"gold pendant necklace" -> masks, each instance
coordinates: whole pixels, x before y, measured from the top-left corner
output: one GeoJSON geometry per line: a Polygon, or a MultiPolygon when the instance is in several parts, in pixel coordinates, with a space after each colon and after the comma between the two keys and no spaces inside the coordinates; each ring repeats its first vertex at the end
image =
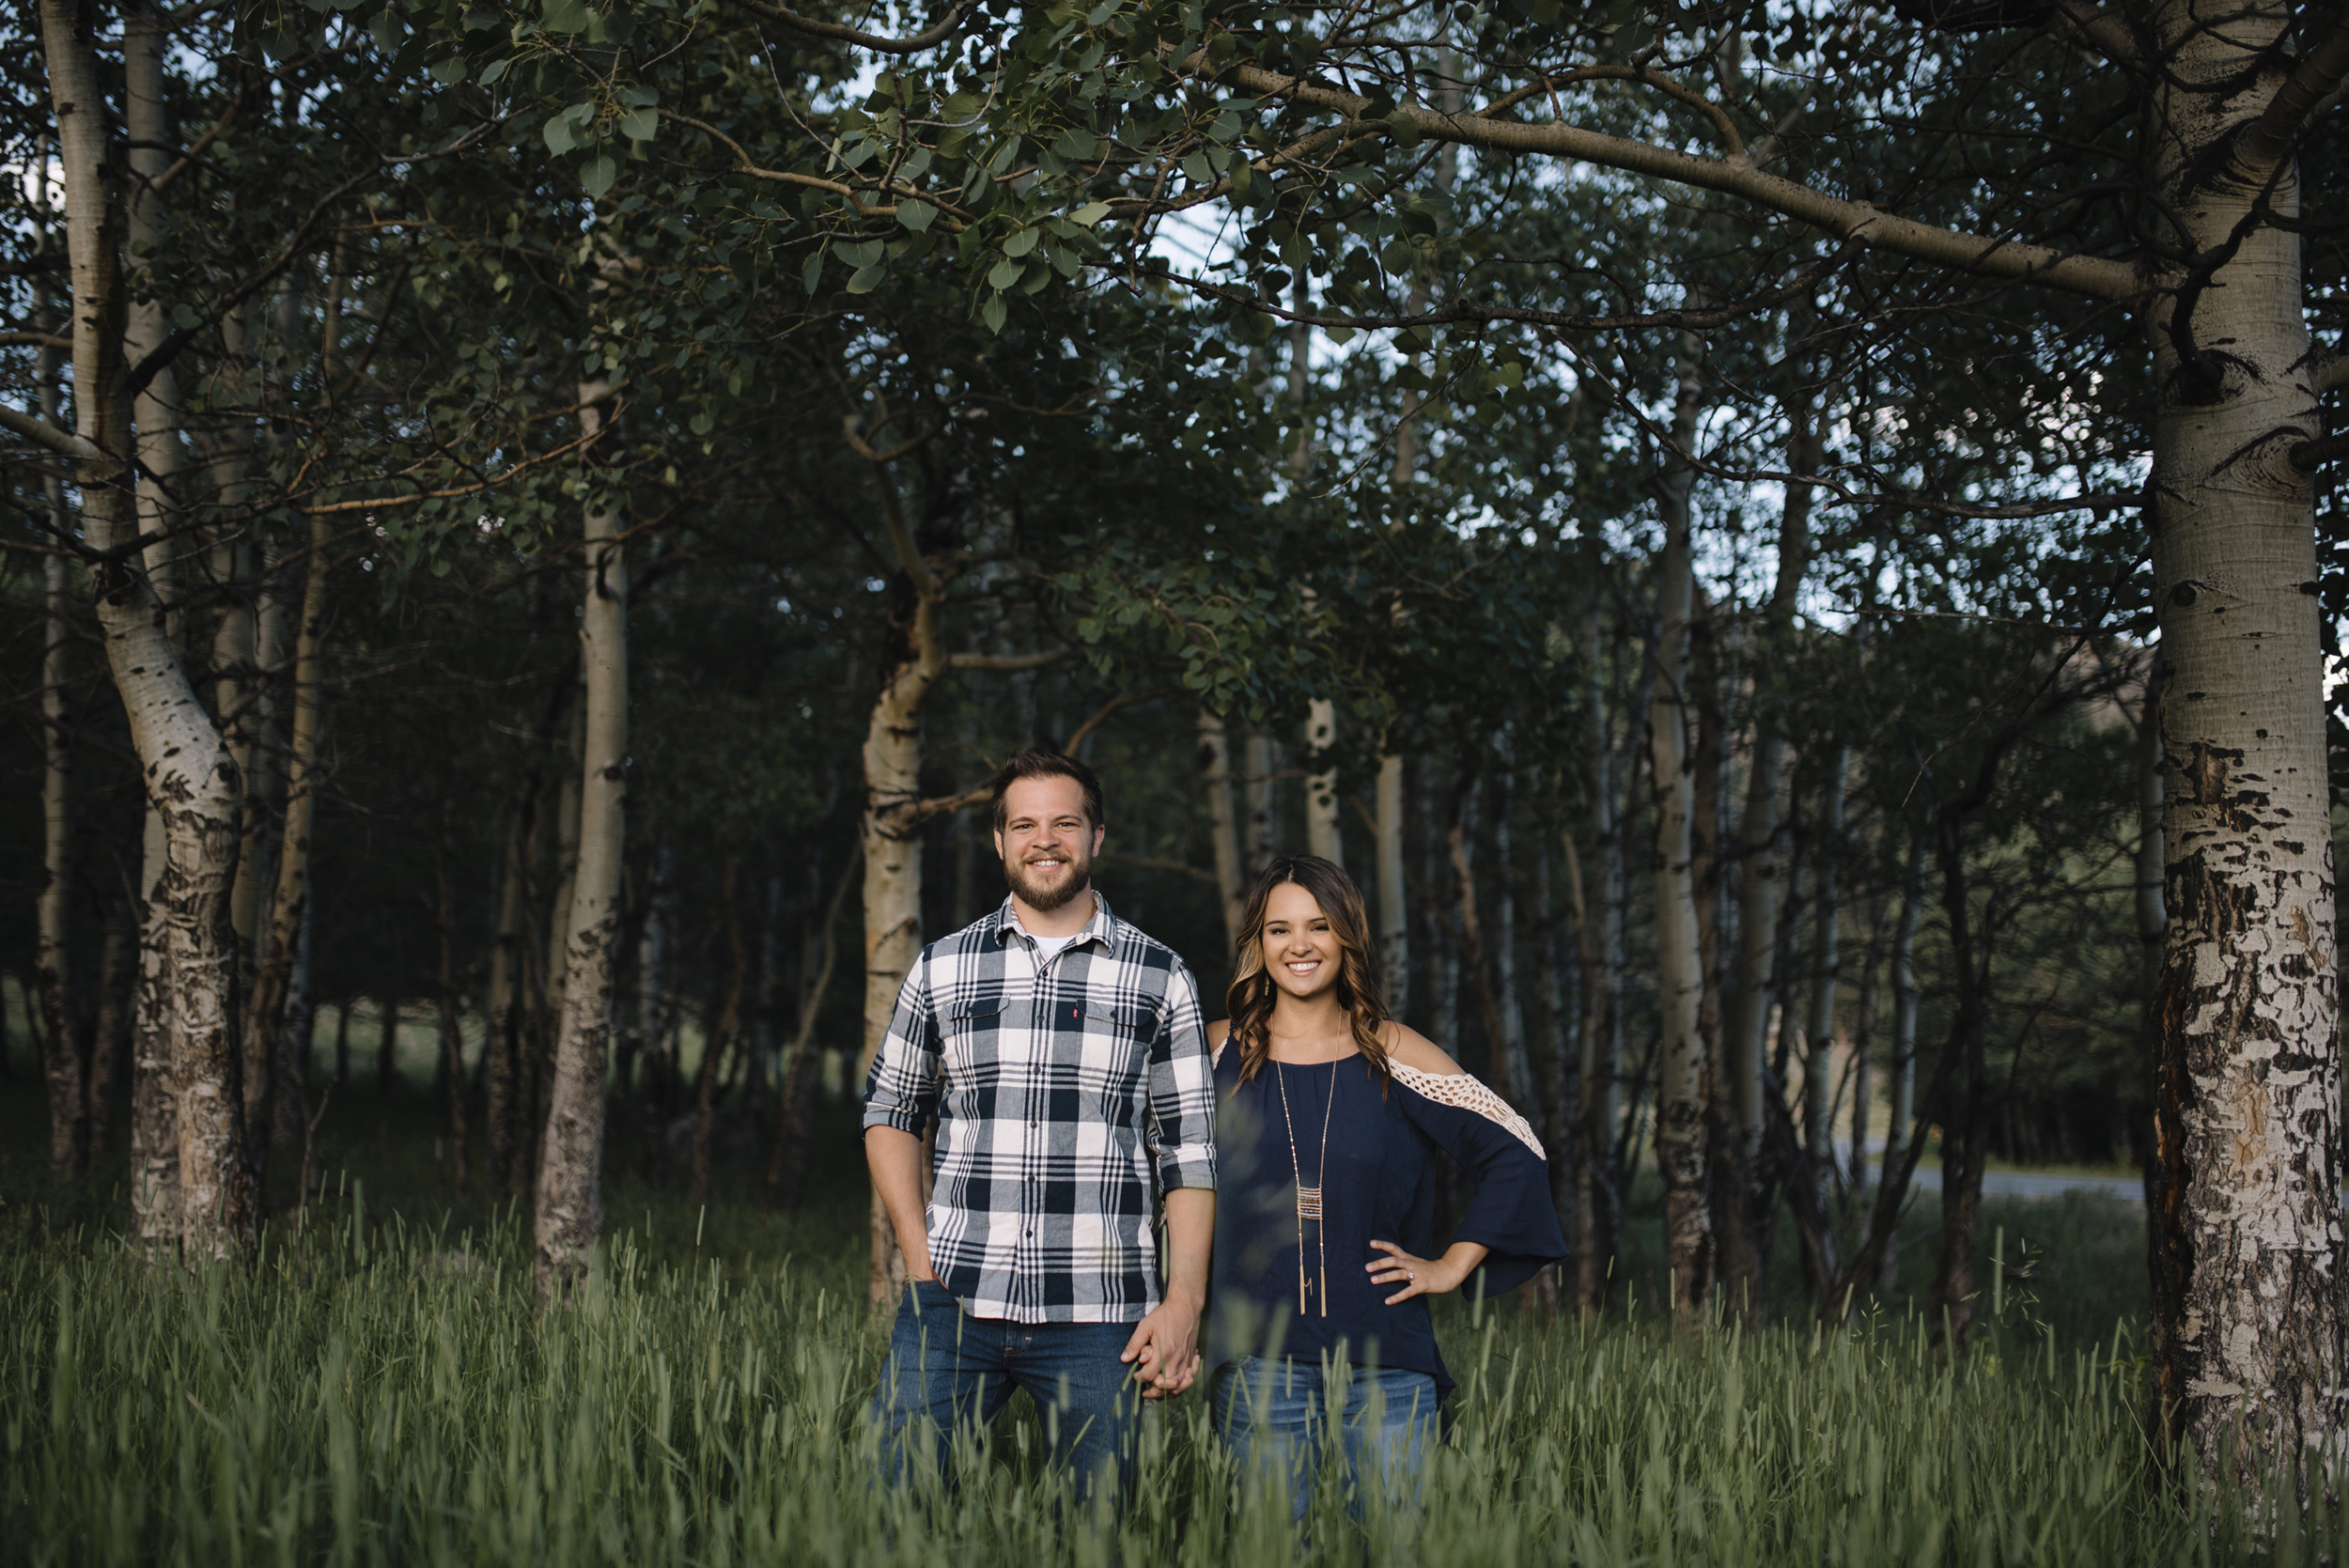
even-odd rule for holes
{"type": "Polygon", "coordinates": [[[1326,1230],[1323,1224],[1323,1194],[1327,1172],[1327,1150],[1337,1073],[1333,1063],[1315,1183],[1309,1188],[1303,1182],[1282,1063],[1275,1061],[1276,1080],[1282,1098],[1297,1190],[1298,1260],[1300,1317],[1307,1312],[1308,1287],[1304,1259],[1304,1226],[1308,1219],[1315,1223],[1317,1250],[1318,1281],[1315,1293],[1320,1303],[1319,1316],[1327,1317],[1327,1265],[1326,1230]]]}

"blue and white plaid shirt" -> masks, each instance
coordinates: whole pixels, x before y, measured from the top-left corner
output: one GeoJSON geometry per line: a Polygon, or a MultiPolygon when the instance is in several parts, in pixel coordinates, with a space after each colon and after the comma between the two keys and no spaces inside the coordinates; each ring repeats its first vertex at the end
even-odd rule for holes
{"type": "Polygon", "coordinates": [[[941,1281],[973,1317],[1026,1322],[1136,1322],[1159,1304],[1153,1173],[1159,1190],[1215,1186],[1213,1074],[1195,982],[1172,950],[1115,918],[1097,893],[1095,914],[1079,937],[1037,969],[1034,940],[1021,928],[1009,900],[984,919],[925,948],[910,970],[867,1079],[863,1126],[890,1126],[918,1136],[937,1114],[935,1189],[926,1216],[930,1260],[941,1281]]]}

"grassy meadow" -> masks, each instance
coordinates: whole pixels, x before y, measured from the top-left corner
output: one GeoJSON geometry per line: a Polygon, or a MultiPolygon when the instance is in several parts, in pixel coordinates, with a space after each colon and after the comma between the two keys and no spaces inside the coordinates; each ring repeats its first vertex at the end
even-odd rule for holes
{"type": "MultiPolygon", "coordinates": [[[[1976,1354],[1952,1369],[1933,1357],[1905,1295],[1835,1334],[1781,1309],[1760,1332],[1676,1336],[1651,1320],[1653,1214],[1641,1214],[1626,1262],[1629,1321],[1549,1324],[1526,1293],[1480,1309],[1446,1302],[1445,1345],[1463,1386],[1418,1519],[1373,1519],[1366,1539],[1326,1486],[1300,1541],[1282,1502],[1237,1486],[1194,1397],[1153,1412],[1139,1494],[1112,1512],[1076,1506],[1041,1465],[1042,1435],[1022,1400],[969,1451],[958,1487],[876,1488],[863,1417],[883,1339],[863,1310],[862,1187],[850,1118],[828,1115],[816,1199],[791,1219],[758,1214],[747,1163],[727,1170],[708,1214],[640,1182],[630,1141],[614,1147],[603,1264],[577,1304],[541,1318],[531,1303],[526,1211],[451,1192],[420,1094],[381,1102],[359,1085],[338,1094],[322,1129],[328,1193],[304,1215],[274,1217],[258,1264],[243,1270],[144,1268],[122,1246],[119,1176],[66,1193],[47,1182],[39,1091],[19,1069],[0,1106],[0,1563],[326,1564],[1009,1564],[1562,1563],[1831,1564],[2177,1563],[2332,1558],[2294,1528],[2265,1534],[2152,1478],[2143,1436],[2141,1217],[2116,1203],[1990,1203],[1984,1240],[2014,1263],[2028,1240],[2032,1282],[2002,1293],[1976,1354]]],[[[1931,1205],[1912,1214],[1911,1269],[1922,1272],[1931,1205]]]]}

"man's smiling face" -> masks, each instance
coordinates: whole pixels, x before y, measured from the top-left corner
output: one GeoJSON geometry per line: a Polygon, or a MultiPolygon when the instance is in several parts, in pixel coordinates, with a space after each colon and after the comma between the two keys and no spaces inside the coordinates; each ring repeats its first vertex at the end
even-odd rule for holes
{"type": "Polygon", "coordinates": [[[1088,888],[1093,862],[1103,837],[1103,829],[1087,818],[1083,787],[1075,780],[1061,775],[1015,780],[1004,794],[1005,825],[994,837],[1010,889],[1025,904],[1042,913],[1060,908],[1088,888]]]}

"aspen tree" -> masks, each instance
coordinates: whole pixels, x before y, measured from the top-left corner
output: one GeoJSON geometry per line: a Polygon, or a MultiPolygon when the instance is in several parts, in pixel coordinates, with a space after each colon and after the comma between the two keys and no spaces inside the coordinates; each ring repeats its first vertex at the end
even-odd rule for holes
{"type": "MultiPolygon", "coordinates": [[[[887,530],[913,597],[909,615],[893,630],[880,689],[872,707],[863,752],[865,800],[862,818],[864,981],[863,1042],[856,1065],[862,1084],[887,1032],[898,992],[921,946],[921,858],[917,832],[926,816],[919,781],[922,753],[920,706],[950,665],[940,622],[944,586],[915,543],[884,462],[873,461],[887,530]]],[[[869,1297],[876,1310],[894,1305],[905,1283],[904,1261],[877,1190],[869,1204],[869,1297]]]]}
{"type": "MultiPolygon", "coordinates": [[[[288,1022],[300,946],[308,915],[311,838],[315,818],[322,691],[320,659],[326,614],[325,593],[332,532],[330,514],[320,509],[311,515],[307,547],[302,554],[302,583],[291,663],[290,721],[285,750],[286,790],[280,842],[272,860],[273,873],[245,1017],[244,1063],[266,1063],[272,1094],[248,1124],[250,1136],[290,1144],[300,1137],[304,1122],[303,1089],[288,1022]]],[[[338,247],[324,303],[319,365],[322,412],[333,415],[347,254],[338,247]]]]}
{"type": "MultiPolygon", "coordinates": [[[[1573,1170],[1577,1304],[1586,1314],[1600,1311],[1610,1289],[1621,1211],[1621,1179],[1614,1163],[1617,1130],[1622,1121],[1623,988],[1625,959],[1625,862],[1623,831],[1617,811],[1618,774],[1630,772],[1614,746],[1604,671],[1604,595],[1595,569],[1582,626],[1583,746],[1591,835],[1599,856],[1595,912],[1578,921],[1583,975],[1578,1094],[1581,1124],[1575,1138],[1579,1156],[1573,1170]]],[[[1583,896],[1578,877],[1574,894],[1583,896]]]]}
{"type": "Polygon", "coordinates": [[[1244,825],[1245,867],[1252,879],[1276,853],[1276,838],[1274,780],[1274,752],[1271,738],[1262,726],[1252,726],[1246,731],[1244,789],[1245,807],[1244,825]]]}
{"type": "MultiPolygon", "coordinates": [[[[1697,909],[1695,773],[1689,736],[1690,627],[1696,612],[1690,501],[1694,474],[1685,461],[1670,463],[1657,489],[1666,536],[1657,566],[1657,648],[1648,712],[1650,768],[1657,805],[1655,861],[1659,1031],[1656,1119],[1657,1155],[1665,1188],[1665,1247],[1672,1309],[1685,1321],[1700,1321],[1711,1285],[1712,1238],[1705,1178],[1705,1042],[1699,1018],[1705,981],[1697,909]]],[[[1692,357],[1683,354],[1673,431],[1683,452],[1694,439],[1701,388],[1692,357]]]]}
{"type": "Polygon", "coordinates": [[[1199,761],[1209,807],[1210,832],[1220,905],[1227,942],[1236,942],[1247,891],[1231,786],[1228,739],[1223,719],[1203,707],[1197,718],[1199,761]]]}
{"type": "MultiPolygon", "coordinates": [[[[40,710],[44,768],[41,797],[44,831],[34,976],[41,1016],[42,1064],[50,1103],[52,1172],[63,1179],[78,1182],[86,1171],[91,1135],[85,1065],[76,1040],[76,999],[71,956],[72,826],[74,752],[68,696],[73,636],[72,573],[64,550],[70,527],[61,481],[53,469],[43,479],[54,549],[43,560],[44,616],[40,710]]],[[[60,423],[56,348],[45,345],[39,352],[37,374],[42,418],[53,427],[60,423]]],[[[42,226],[38,238],[47,249],[46,169],[39,176],[42,226]]],[[[53,311],[43,307],[39,317],[45,329],[54,320],[53,311]]]]}
{"type": "MultiPolygon", "coordinates": [[[[1340,822],[1339,784],[1334,766],[1329,766],[1308,777],[1306,788],[1307,847],[1310,853],[1342,865],[1344,854],[1340,822]]],[[[1304,739],[1309,753],[1325,756],[1335,744],[1336,710],[1334,702],[1322,696],[1311,699],[1304,739]]]]}
{"type": "Polygon", "coordinates": [[[241,790],[237,768],[199,702],[168,634],[163,606],[140,566],[130,382],[117,315],[124,302],[120,245],[108,187],[114,166],[90,13],[74,0],[44,0],[39,11],[44,56],[57,126],[72,296],[74,427],[70,432],[8,410],[8,425],[71,460],[81,497],[86,537],[100,558],[99,615],[116,683],[126,706],[148,798],[163,815],[165,861],[158,885],[172,1007],[180,1239],[194,1255],[225,1255],[249,1245],[258,1218],[244,1147],[235,1024],[236,955],[226,922],[241,790]]]}
{"type": "MultiPolygon", "coordinates": [[[[569,1290],[583,1277],[601,1227],[601,1165],[606,1110],[604,1102],[624,848],[628,719],[627,611],[629,579],[621,517],[615,500],[591,492],[583,505],[583,608],[580,633],[582,682],[578,856],[570,877],[559,1032],[555,1038],[536,1202],[537,1280],[542,1304],[569,1290]]],[[[582,433],[593,437],[608,429],[610,385],[584,381],[577,391],[582,433]]]]}

